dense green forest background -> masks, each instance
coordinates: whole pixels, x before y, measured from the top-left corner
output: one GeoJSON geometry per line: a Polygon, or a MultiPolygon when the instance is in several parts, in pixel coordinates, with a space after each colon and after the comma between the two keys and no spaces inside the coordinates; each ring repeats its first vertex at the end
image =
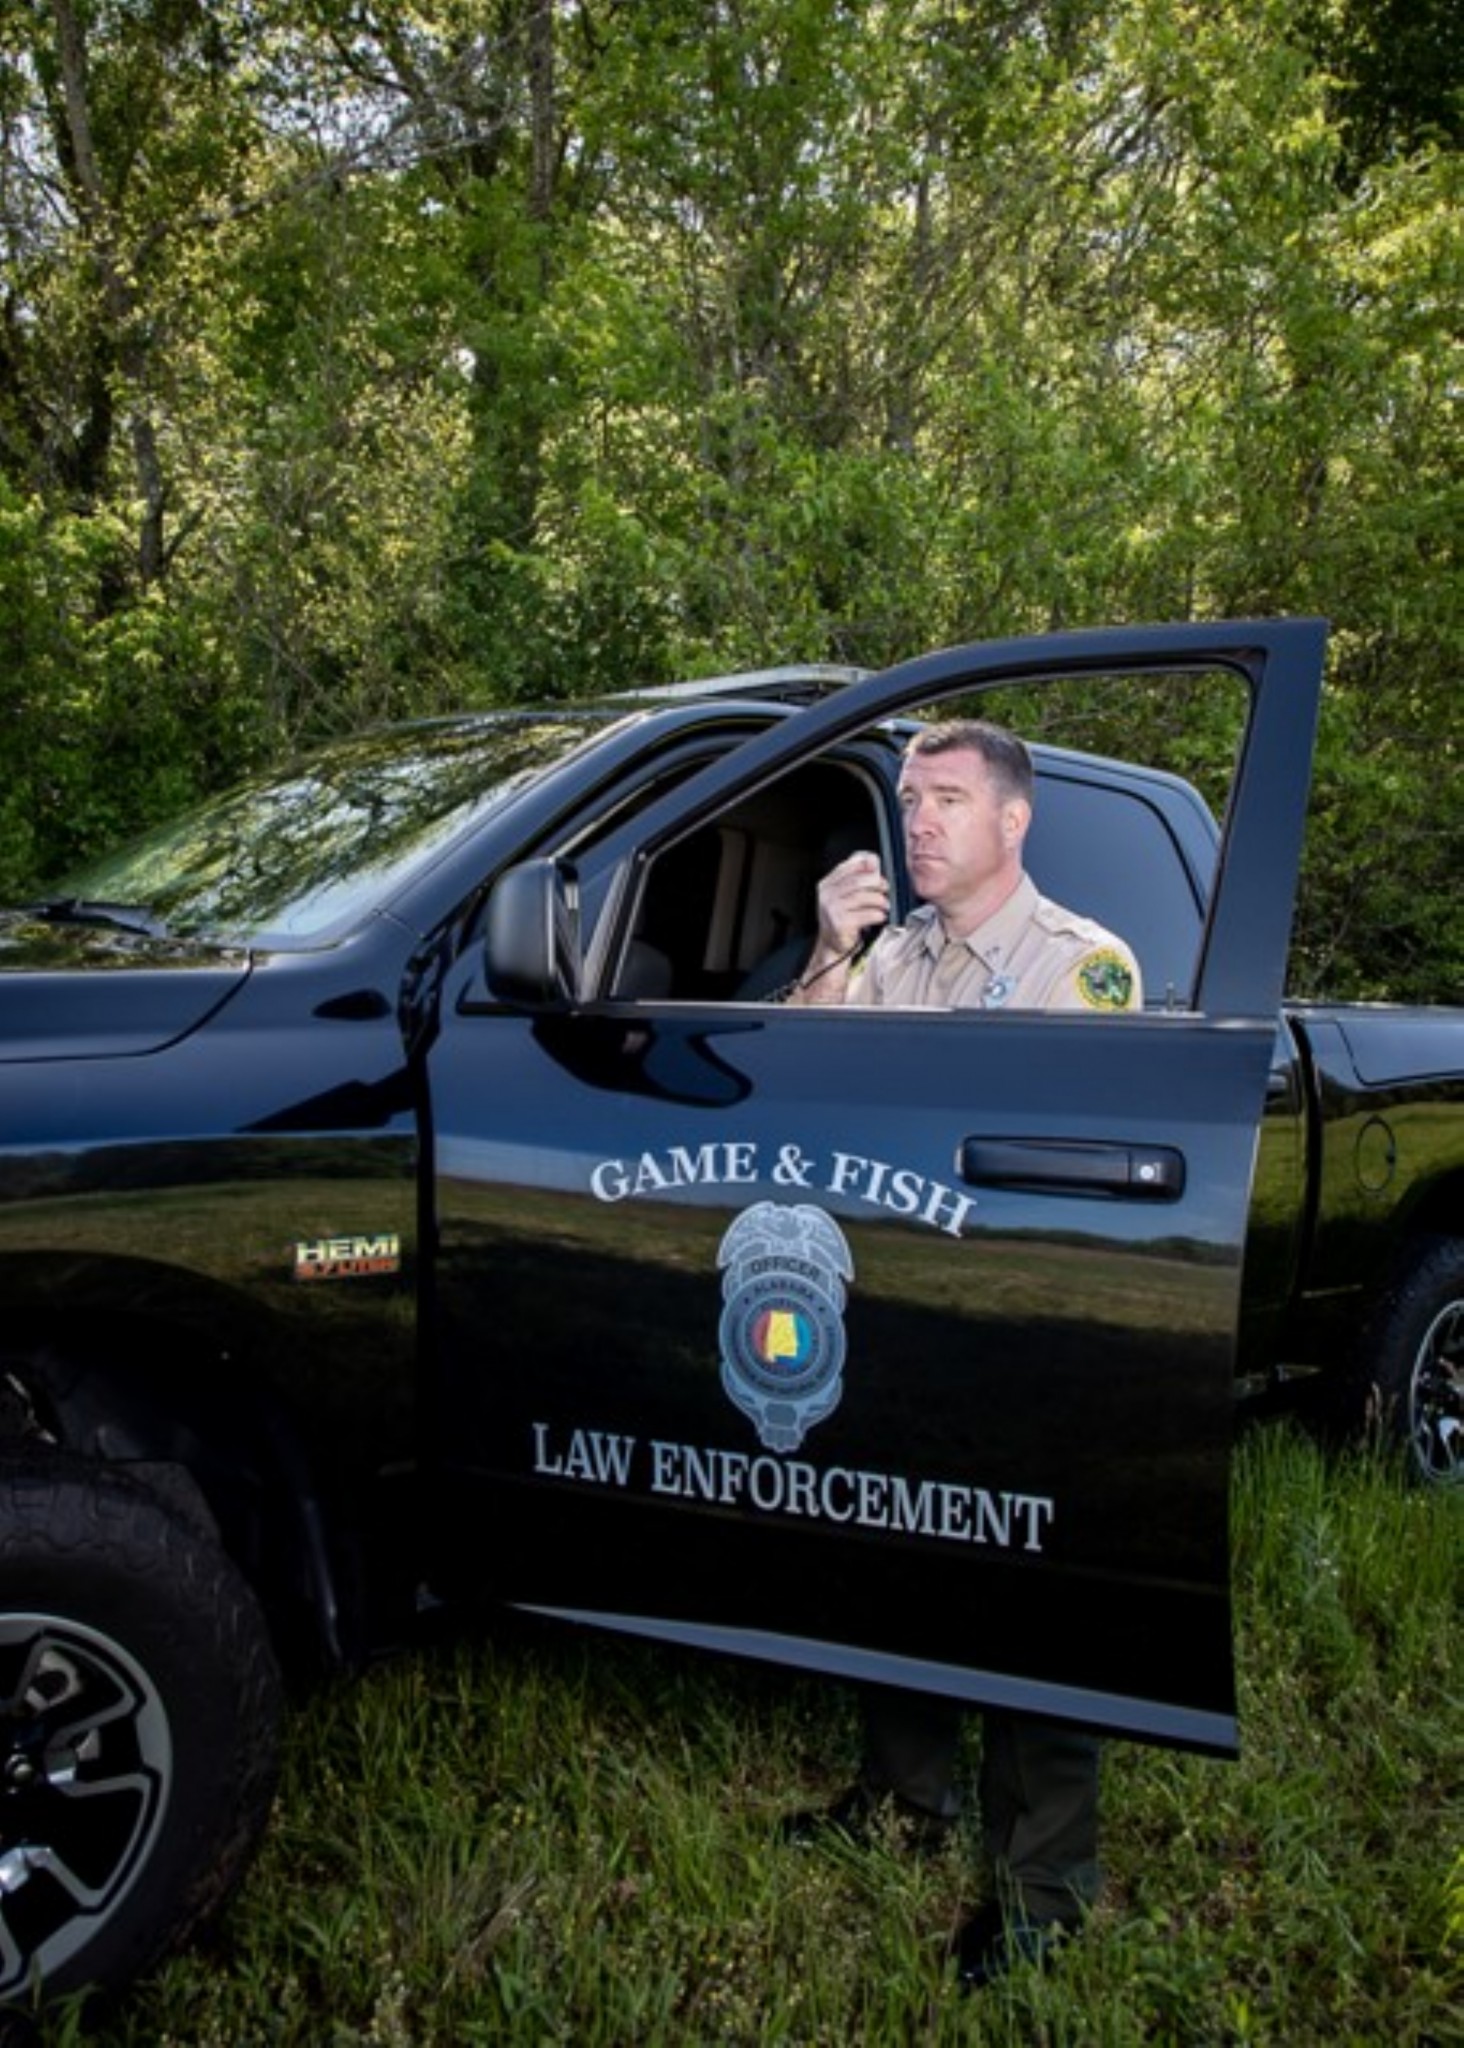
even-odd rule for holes
{"type": "Polygon", "coordinates": [[[78,855],[306,740],[370,720],[455,706],[552,699],[799,657],[878,664],[952,641],[1075,623],[1305,611],[1329,615],[1335,637],[1292,985],[1299,991],[1464,1001],[1460,583],[1461,23],[1454,0],[109,0],[105,0],[0,0],[0,733],[0,892],[12,896],[78,855]]]}

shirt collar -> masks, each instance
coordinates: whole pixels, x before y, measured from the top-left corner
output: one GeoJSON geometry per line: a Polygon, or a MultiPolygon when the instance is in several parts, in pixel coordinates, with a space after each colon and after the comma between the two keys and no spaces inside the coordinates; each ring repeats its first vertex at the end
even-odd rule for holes
{"type": "Polygon", "coordinates": [[[1005,964],[1036,909],[1040,894],[1030,876],[1024,872],[1015,890],[991,916],[963,938],[947,941],[934,906],[924,905],[912,913],[909,924],[919,927],[924,950],[933,957],[938,957],[946,944],[963,945],[990,971],[997,971],[1005,964]]]}

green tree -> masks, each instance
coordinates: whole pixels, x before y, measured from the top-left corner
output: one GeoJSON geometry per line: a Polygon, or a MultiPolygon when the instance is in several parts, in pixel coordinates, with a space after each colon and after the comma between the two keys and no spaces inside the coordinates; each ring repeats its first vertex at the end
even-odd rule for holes
{"type": "Polygon", "coordinates": [[[1457,783],[1459,162],[1447,15],[1422,4],[1403,39],[1379,0],[433,0],[0,0],[0,524],[9,872],[38,866],[304,735],[443,702],[562,696],[798,655],[880,662],[944,640],[1102,618],[1320,610],[1334,619],[1333,668],[1297,965],[1306,986],[1432,994],[1456,989],[1464,950],[1451,880],[1461,846],[1457,783]]]}
{"type": "Polygon", "coordinates": [[[1372,166],[1405,157],[1432,145],[1458,149],[1464,124],[1464,23],[1451,0],[1313,0],[1299,12],[1299,28],[1329,79],[1329,91],[1344,142],[1342,173],[1349,182],[1359,181],[1372,166]]]}

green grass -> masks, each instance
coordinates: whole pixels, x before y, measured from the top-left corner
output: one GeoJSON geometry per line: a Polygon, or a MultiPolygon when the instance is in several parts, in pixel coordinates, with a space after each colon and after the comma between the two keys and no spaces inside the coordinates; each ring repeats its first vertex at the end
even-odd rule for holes
{"type": "Polygon", "coordinates": [[[283,1788],[267,1842],[239,1901],[205,1945],[175,1960],[103,2026],[56,2021],[49,2038],[116,2044],[310,2044],[773,2042],[1120,2044],[1444,2044],[1464,2039],[1464,1698],[1460,1605],[1464,1499],[1410,1492],[1374,1457],[1329,1462],[1296,1432],[1274,1427],[1246,1438],[1236,1458],[1234,1540],[1244,1758],[1233,1766],[1119,1742],[1107,1750],[1104,1805],[1107,1893],[1090,1929],[1051,1972],[966,1998],[941,1974],[941,1944],[981,1886],[976,1865],[956,1849],[922,1863],[879,1852],[792,1852],[770,1839],[773,1815],[837,1788],[854,1767],[858,1730],[849,1697],[835,1686],[582,1634],[513,1632],[408,1658],[318,1696],[293,1719],[283,1788]]]}

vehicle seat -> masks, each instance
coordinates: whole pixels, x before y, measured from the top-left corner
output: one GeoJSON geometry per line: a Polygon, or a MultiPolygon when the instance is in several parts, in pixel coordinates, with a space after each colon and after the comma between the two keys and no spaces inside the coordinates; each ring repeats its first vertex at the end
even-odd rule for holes
{"type": "Polygon", "coordinates": [[[668,996],[672,990],[673,976],[672,963],[668,955],[643,940],[632,939],[627,947],[615,980],[613,994],[617,1000],[654,1000],[668,996]]]}
{"type": "MultiPolygon", "coordinates": [[[[785,988],[797,977],[812,951],[817,934],[816,900],[803,906],[804,920],[788,939],[758,960],[748,971],[735,990],[733,999],[742,1002],[766,1001],[785,988]]],[[[875,828],[872,818],[861,821],[847,821],[828,831],[820,847],[816,870],[819,880],[852,853],[874,844],[875,828]]]]}

